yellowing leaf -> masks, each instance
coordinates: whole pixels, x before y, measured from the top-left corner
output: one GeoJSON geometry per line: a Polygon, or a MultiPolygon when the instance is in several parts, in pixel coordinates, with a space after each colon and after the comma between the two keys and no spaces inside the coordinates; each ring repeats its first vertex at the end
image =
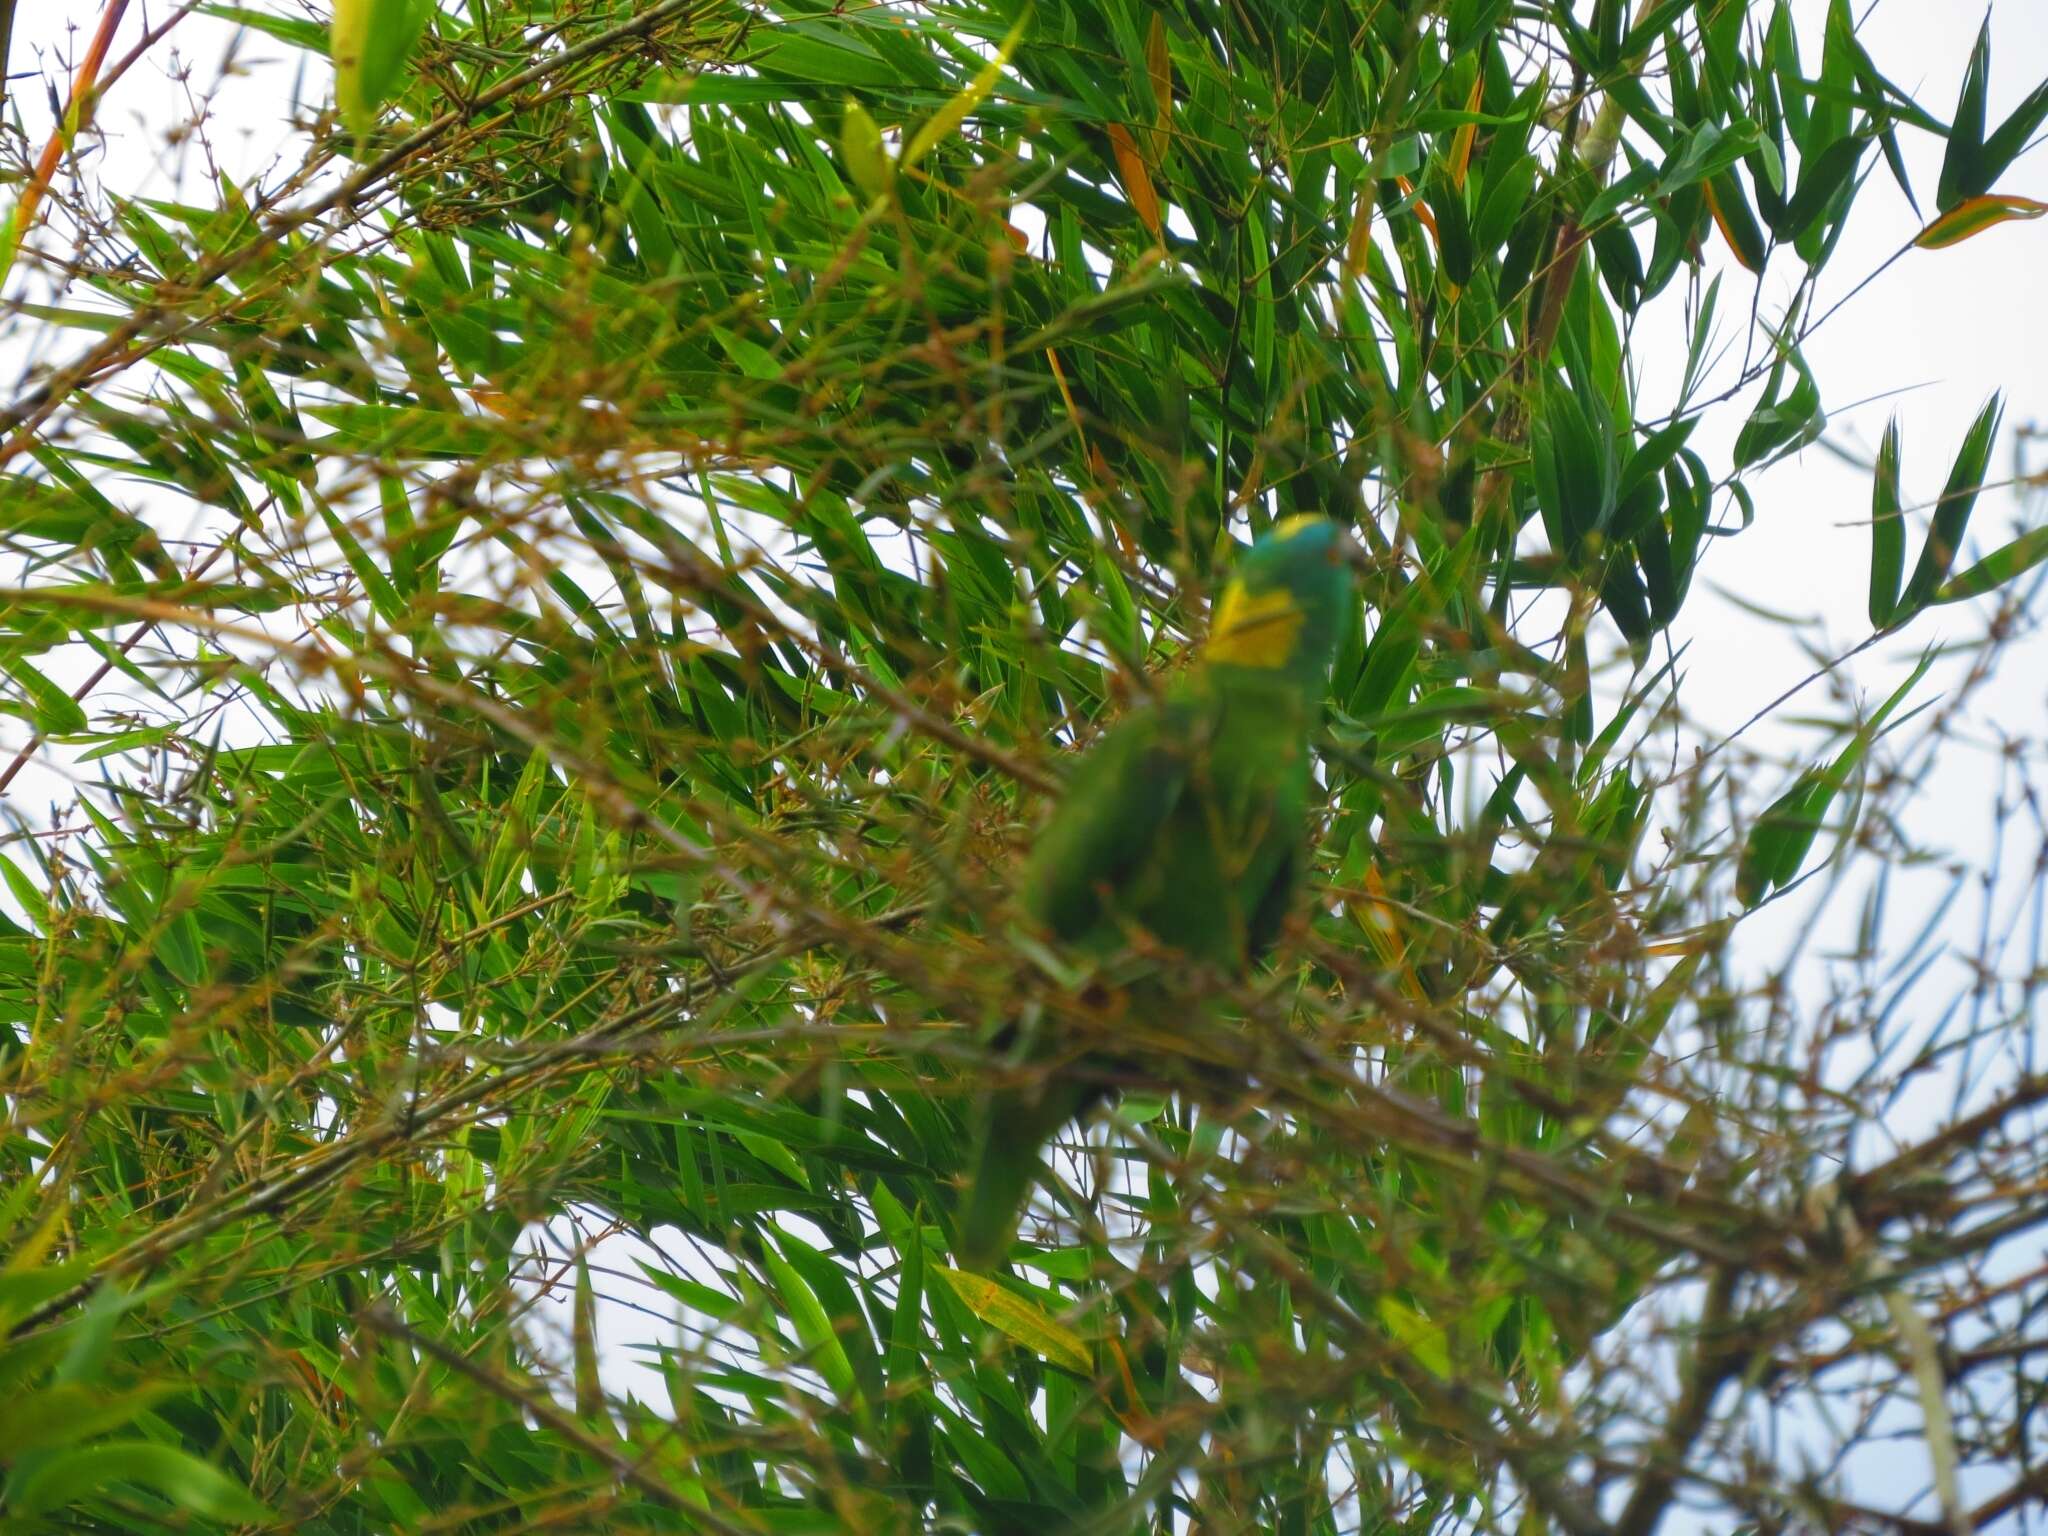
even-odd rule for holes
{"type": "Polygon", "coordinates": [[[1433,244],[1439,243],[1437,224],[1433,212],[1425,201],[1415,196],[1412,183],[1405,177],[1396,177],[1395,182],[1404,197],[1412,199],[1413,211],[1429,233],[1433,244]]]}
{"type": "Polygon", "coordinates": [[[1997,224],[2017,220],[2032,220],[2048,213],[2048,203],[2022,197],[1992,193],[1967,199],[1929,223],[1915,240],[1915,245],[1927,249],[1938,249],[1954,245],[1997,224]]]}
{"type": "Polygon", "coordinates": [[[1768,254],[1762,235],[1739,184],[1728,171],[1707,181],[1703,189],[1708,210],[1728,247],[1742,266],[1753,273],[1762,273],[1768,254]]]}
{"type": "Polygon", "coordinates": [[[572,1316],[573,1381],[577,1414],[593,1418],[604,1411],[605,1399],[599,1373],[595,1294],[585,1252],[576,1254],[574,1302],[572,1316]]]}
{"type": "Polygon", "coordinates": [[[1156,125],[1150,137],[1150,156],[1155,166],[1163,157],[1169,140],[1173,105],[1171,64],[1162,14],[1156,10],[1152,13],[1146,44],[1147,71],[1156,108],[1156,125]]]}
{"type": "Polygon", "coordinates": [[[1357,193],[1355,208],[1347,236],[1343,270],[1347,275],[1356,278],[1366,271],[1371,240],[1371,232],[1374,198],[1371,184],[1361,183],[1357,193]]]}
{"type": "Polygon", "coordinates": [[[1088,441],[1085,424],[1055,350],[1047,347],[1046,354],[1054,379],[1079,442],[1092,453],[1092,446],[1088,441]]]}
{"type": "Polygon", "coordinates": [[[1394,969],[1404,992],[1417,1002],[1426,1002],[1427,996],[1416,973],[1406,958],[1406,942],[1401,925],[1399,909],[1395,907],[1376,865],[1367,863],[1362,878],[1368,900],[1352,903],[1350,910],[1383,964],[1394,969]]]}
{"type": "Polygon", "coordinates": [[[940,142],[952,134],[974,109],[987,99],[1001,79],[1003,69],[1023,36],[1030,18],[1028,7],[1018,18],[1005,37],[996,54],[965,88],[929,119],[905,147],[900,163],[903,170],[912,167],[940,142]]]}
{"type": "Polygon", "coordinates": [[[1028,1301],[990,1279],[941,1265],[937,1270],[968,1310],[1009,1338],[1056,1365],[1081,1374],[1092,1373],[1092,1360],[1086,1341],[1028,1301]]]}
{"type": "Polygon", "coordinates": [[[1131,135],[1122,124],[1110,123],[1108,131],[1119,176],[1135,212],[1156,241],[1161,235],[1160,204],[1144,162],[1139,155],[1131,135]]]}
{"type": "MultiPolygon", "coordinates": [[[[1476,134],[1477,122],[1466,122],[1456,130],[1449,159],[1448,170],[1452,186],[1462,191],[1466,178],[1467,170],[1476,134]]],[[[1483,96],[1484,72],[1482,68],[1476,74],[1465,108],[1467,114],[1477,114],[1483,96]]]]}

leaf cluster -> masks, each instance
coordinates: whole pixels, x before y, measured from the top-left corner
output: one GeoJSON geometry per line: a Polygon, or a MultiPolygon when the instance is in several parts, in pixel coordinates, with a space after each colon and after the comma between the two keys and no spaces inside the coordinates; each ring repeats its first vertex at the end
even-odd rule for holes
{"type": "MultiPolygon", "coordinates": [[[[19,571],[0,608],[0,708],[80,782],[54,834],[13,816],[0,935],[1,1509],[23,1529],[1183,1530],[1648,1532],[1683,1488],[1771,1528],[1843,1518],[1843,1490],[1749,1465],[1721,1386],[1798,1376],[1825,1321],[1877,1360],[1905,1335],[1866,1316],[1886,1273],[1968,1271],[2015,1235],[2039,1157],[1993,1133],[2043,1095],[2017,1077],[1975,1139],[1943,1134],[1820,1197],[1887,1091],[1961,1049],[1944,1038],[1850,1105],[1805,1067],[1833,1050],[1737,984],[1730,932],[1853,844],[1914,682],[1873,711],[1845,698],[1827,742],[1767,806],[1686,719],[1672,630],[1712,547],[1754,516],[1753,479],[1826,429],[1809,299],[1878,160],[1904,185],[1903,133],[1947,137],[1931,249],[2025,212],[1979,207],[2048,111],[2040,91],[1986,135],[1987,34],[1950,127],[1880,74],[1839,0],[1804,59],[1787,3],[1486,0],[878,5],[350,0],[325,28],[294,9],[200,8],[336,70],[337,110],[290,124],[293,164],[194,202],[59,188],[17,324],[67,338],[63,360],[0,423],[0,534],[19,571]],[[1356,527],[1372,566],[1319,736],[1314,888],[1270,971],[1184,977],[1185,1014],[1133,1021],[1015,921],[1009,882],[1076,749],[1186,660],[1238,545],[1304,511],[1356,527]],[[1112,1114],[1071,1132],[1002,1274],[955,1268],[951,1220],[979,1093],[1019,1071],[997,1042],[1021,1018],[1140,1061],[1112,1114]],[[1721,291],[1769,267],[1796,295],[1733,363],[1721,291]],[[1638,361],[1652,331],[1686,357],[1675,398],[1642,399],[1638,361]],[[629,1393],[604,1329],[656,1316],[629,1393]],[[1705,412],[1745,416],[1728,463],[1692,444],[1705,412]]],[[[2000,416],[1994,400],[1959,453],[1910,578],[1897,430],[1875,468],[1870,622],[1893,635],[1940,603],[2030,593],[2039,528],[1956,571],[2000,416]]],[[[1945,1454],[2008,1461],[1994,1424],[1949,1430],[1945,1454]]]]}

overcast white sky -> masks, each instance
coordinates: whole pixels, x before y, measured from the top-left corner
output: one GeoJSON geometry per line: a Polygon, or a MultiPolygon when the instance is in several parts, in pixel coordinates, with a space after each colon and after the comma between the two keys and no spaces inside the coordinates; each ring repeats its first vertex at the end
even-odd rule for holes
{"type": "MultiPolygon", "coordinates": [[[[1939,492],[1964,431],[1991,389],[2004,388],[2009,404],[1993,474],[2011,473],[2014,428],[2048,416],[2048,222],[2007,225],[1945,252],[1909,252],[1824,327],[1805,348],[1830,408],[1833,438],[1871,451],[1893,411],[1902,419],[1906,501],[1921,506],[1939,492]]],[[[1731,729],[1814,669],[1801,638],[1837,655],[1864,638],[1870,479],[1817,446],[1755,480],[1756,525],[1714,546],[1699,581],[1811,623],[1796,636],[1697,586],[1672,640],[1688,645],[1686,699],[1694,716],[1731,729]]],[[[181,179],[198,199],[208,170],[197,142],[178,133],[212,94],[211,153],[241,182],[271,170],[280,151],[282,105],[295,92],[317,101],[327,87],[317,70],[300,77],[280,46],[195,15],[121,82],[100,111],[107,152],[93,173],[126,190],[176,196],[181,179]]],[[[1950,114],[1983,8],[1955,0],[1876,0],[1861,33],[1879,68],[1944,119],[1950,114]]],[[[35,77],[79,52],[100,8],[86,0],[25,0],[16,19],[10,100],[38,144],[49,126],[44,90],[35,77]]],[[[1989,858],[1987,811],[1997,783],[1990,753],[1954,752],[1915,810],[1915,833],[1974,862],[1989,858]]],[[[1874,172],[1820,289],[1825,309],[1907,244],[1919,224],[1881,166],[1874,172]]],[[[2048,8],[2039,0],[2004,0],[1995,7],[1990,119],[1996,124],[2048,70],[2048,8]]],[[[1980,633],[1985,614],[1967,605],[1942,611],[1849,665],[1868,703],[1883,698],[1929,641],[1980,633]]],[[[2008,660],[1989,726],[2040,740],[2048,736],[2048,642],[2036,635],[2008,660]]],[[[1638,402],[1647,417],[1670,405],[1684,340],[1675,291],[1638,331],[1648,372],[1638,402]]],[[[2002,489],[1982,498],[1972,526],[1979,552],[2014,532],[2019,501],[2002,489]]],[[[1722,332],[1739,350],[1755,283],[1723,258],[1722,332]]],[[[1941,149],[1910,129],[1900,134],[1923,208],[1930,210],[1941,149]]],[[[1724,466],[1743,411],[1712,412],[1692,442],[1712,468],[1724,466]]],[[[1751,739],[1777,747],[1817,749],[1818,737],[1795,704],[1751,739]]],[[[1999,190],[2048,199],[2048,152],[2035,148],[2008,173],[1999,190]]],[[[66,794],[63,776],[46,772],[17,782],[16,804],[40,808],[66,794]]],[[[166,7],[133,3],[113,53],[123,54],[166,7]]],[[[1775,266],[1761,288],[1761,313],[1775,319],[1792,279],[1775,266]]],[[[1803,38],[1816,41],[1825,0],[1795,0],[1803,38]]],[[[11,368],[25,337],[0,319],[0,361],[11,368]]],[[[1768,964],[1769,928],[1745,939],[1768,964]]],[[[0,720],[0,747],[19,741],[16,722],[0,720]]],[[[633,1388],[659,1400],[659,1388],[642,1376],[633,1388]]],[[[2031,467],[2048,467],[2048,443],[2031,467]]]]}

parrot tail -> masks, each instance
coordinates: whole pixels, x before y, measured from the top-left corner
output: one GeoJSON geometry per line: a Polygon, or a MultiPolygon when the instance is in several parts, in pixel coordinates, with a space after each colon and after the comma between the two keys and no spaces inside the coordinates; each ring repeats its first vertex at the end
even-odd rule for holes
{"type": "Polygon", "coordinates": [[[1021,1212],[1041,1168],[1041,1154],[1048,1140],[1096,1096],[1078,1086],[1049,1081],[1035,1096],[1008,1091],[991,1096],[982,1111],[980,1144],[971,1180],[960,1196],[955,1254],[963,1269],[984,1273],[1005,1257],[1016,1237],[1021,1212]]]}

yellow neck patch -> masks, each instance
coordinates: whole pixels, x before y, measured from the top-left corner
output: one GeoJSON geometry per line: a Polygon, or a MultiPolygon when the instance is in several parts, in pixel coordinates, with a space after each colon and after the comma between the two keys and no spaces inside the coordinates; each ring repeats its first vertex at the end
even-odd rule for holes
{"type": "Polygon", "coordinates": [[[1287,588],[1275,588],[1255,596],[1248,594],[1240,580],[1230,581],[1215,609],[1205,656],[1209,661],[1245,667],[1278,669],[1291,663],[1304,617],[1287,588]]]}

